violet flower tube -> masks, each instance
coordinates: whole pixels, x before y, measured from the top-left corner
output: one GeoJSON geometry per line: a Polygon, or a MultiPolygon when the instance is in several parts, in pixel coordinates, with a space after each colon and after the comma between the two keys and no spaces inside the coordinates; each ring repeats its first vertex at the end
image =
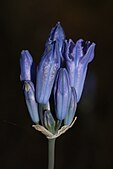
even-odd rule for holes
{"type": "Polygon", "coordinates": [[[95,43],[91,43],[90,41],[84,41],[82,38],[75,43],[70,39],[68,41],[65,36],[64,31],[59,21],[52,29],[45,43],[45,48],[40,61],[36,68],[31,55],[27,50],[22,50],[20,58],[20,67],[21,71],[20,75],[20,79],[22,82],[25,98],[26,104],[31,118],[34,124],[33,127],[44,134],[48,140],[48,169],[54,169],[54,155],[55,139],[64,133],[70,128],[71,128],[76,120],[76,114],[77,104],[81,97],[83,89],[89,63],[93,60],[94,56],[95,43]]]}

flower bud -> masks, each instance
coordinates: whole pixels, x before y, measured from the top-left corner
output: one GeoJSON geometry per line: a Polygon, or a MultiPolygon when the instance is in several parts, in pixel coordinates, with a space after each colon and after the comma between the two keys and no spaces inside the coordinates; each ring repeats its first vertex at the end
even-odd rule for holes
{"type": "Polygon", "coordinates": [[[54,99],[56,112],[56,116],[59,120],[63,120],[68,112],[70,100],[71,90],[69,80],[68,73],[66,69],[64,68],[60,68],[60,70],[58,72],[55,83],[54,92],[54,99]]]}
{"type": "Polygon", "coordinates": [[[44,110],[44,124],[47,129],[52,132],[54,132],[55,128],[55,121],[50,111],[46,110],[45,112],[44,110]]]}
{"type": "Polygon", "coordinates": [[[53,43],[49,45],[48,46],[45,50],[45,51],[37,69],[37,73],[36,86],[36,98],[39,103],[43,104],[47,104],[49,100],[51,93],[53,85],[56,75],[57,72],[60,67],[60,58],[58,44],[57,42],[55,43],[53,43]]]}
{"type": "Polygon", "coordinates": [[[24,90],[25,98],[29,113],[33,122],[36,123],[40,122],[39,121],[38,109],[38,105],[35,100],[35,92],[33,83],[29,81],[30,82],[26,81],[24,83],[24,90]]]}
{"type": "Polygon", "coordinates": [[[76,93],[75,88],[72,87],[71,90],[71,97],[70,101],[69,108],[68,112],[64,120],[64,125],[70,125],[72,122],[76,112],[77,104],[77,97],[76,93]]]}
{"type": "Polygon", "coordinates": [[[24,50],[21,52],[20,63],[20,67],[21,71],[20,78],[21,81],[26,81],[31,80],[31,69],[33,64],[33,60],[31,55],[30,54],[28,50],[24,50]]]}

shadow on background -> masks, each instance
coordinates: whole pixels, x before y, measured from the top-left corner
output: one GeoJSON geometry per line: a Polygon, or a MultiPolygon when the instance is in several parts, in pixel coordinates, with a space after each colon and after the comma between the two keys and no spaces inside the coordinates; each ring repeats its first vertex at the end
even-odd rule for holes
{"type": "Polygon", "coordinates": [[[113,162],[112,158],[113,154],[113,131],[112,133],[113,125],[113,89],[112,91],[113,81],[112,77],[113,71],[113,12],[112,14],[113,1],[91,0],[93,1],[88,0],[84,1],[80,0],[79,1],[73,0],[68,1],[66,0],[49,1],[39,0],[9,0],[11,1],[5,0],[0,2],[0,38],[1,44],[0,48],[1,62],[1,82],[0,101],[1,105],[0,122],[0,163],[1,169],[20,169],[47,168],[47,140],[41,133],[37,132],[31,127],[32,123],[27,112],[22,91],[22,87],[19,78],[20,71],[19,64],[19,57],[22,49],[28,49],[31,53],[35,61],[38,63],[43,52],[46,39],[51,28],[55,25],[57,21],[60,21],[65,31],[67,38],[71,38],[75,41],[81,38],[93,41],[97,44],[94,61],[90,64],[88,74],[85,85],[84,93],[80,102],[78,105],[77,114],[78,118],[76,123],[71,130],[57,140],[56,161],[55,169],[71,168],[80,169],[113,169],[113,162]]]}

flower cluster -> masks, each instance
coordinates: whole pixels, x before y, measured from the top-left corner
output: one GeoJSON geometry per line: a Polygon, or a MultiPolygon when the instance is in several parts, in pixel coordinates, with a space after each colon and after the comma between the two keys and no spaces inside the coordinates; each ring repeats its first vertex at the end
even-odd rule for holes
{"type": "Polygon", "coordinates": [[[57,133],[59,129],[63,126],[70,126],[72,123],[75,116],[76,109],[82,93],[85,79],[88,65],[88,63],[93,60],[94,56],[95,43],[91,43],[90,41],[85,41],[81,39],[74,43],[71,39],[67,40],[65,39],[65,35],[62,27],[59,22],[53,27],[46,42],[45,47],[44,53],[42,55],[41,60],[39,64],[36,68],[31,55],[28,50],[24,50],[21,52],[20,63],[21,71],[20,78],[23,83],[23,87],[25,98],[29,113],[33,122],[39,126],[41,125],[47,132],[47,130],[53,134],[57,133]]]}

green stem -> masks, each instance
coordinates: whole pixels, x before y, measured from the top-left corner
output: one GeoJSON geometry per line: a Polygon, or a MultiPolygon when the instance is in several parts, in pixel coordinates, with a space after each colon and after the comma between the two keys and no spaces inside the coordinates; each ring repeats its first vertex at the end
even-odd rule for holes
{"type": "Polygon", "coordinates": [[[48,169],[54,169],[54,163],[55,149],[55,140],[57,139],[48,139],[48,169]]]}

